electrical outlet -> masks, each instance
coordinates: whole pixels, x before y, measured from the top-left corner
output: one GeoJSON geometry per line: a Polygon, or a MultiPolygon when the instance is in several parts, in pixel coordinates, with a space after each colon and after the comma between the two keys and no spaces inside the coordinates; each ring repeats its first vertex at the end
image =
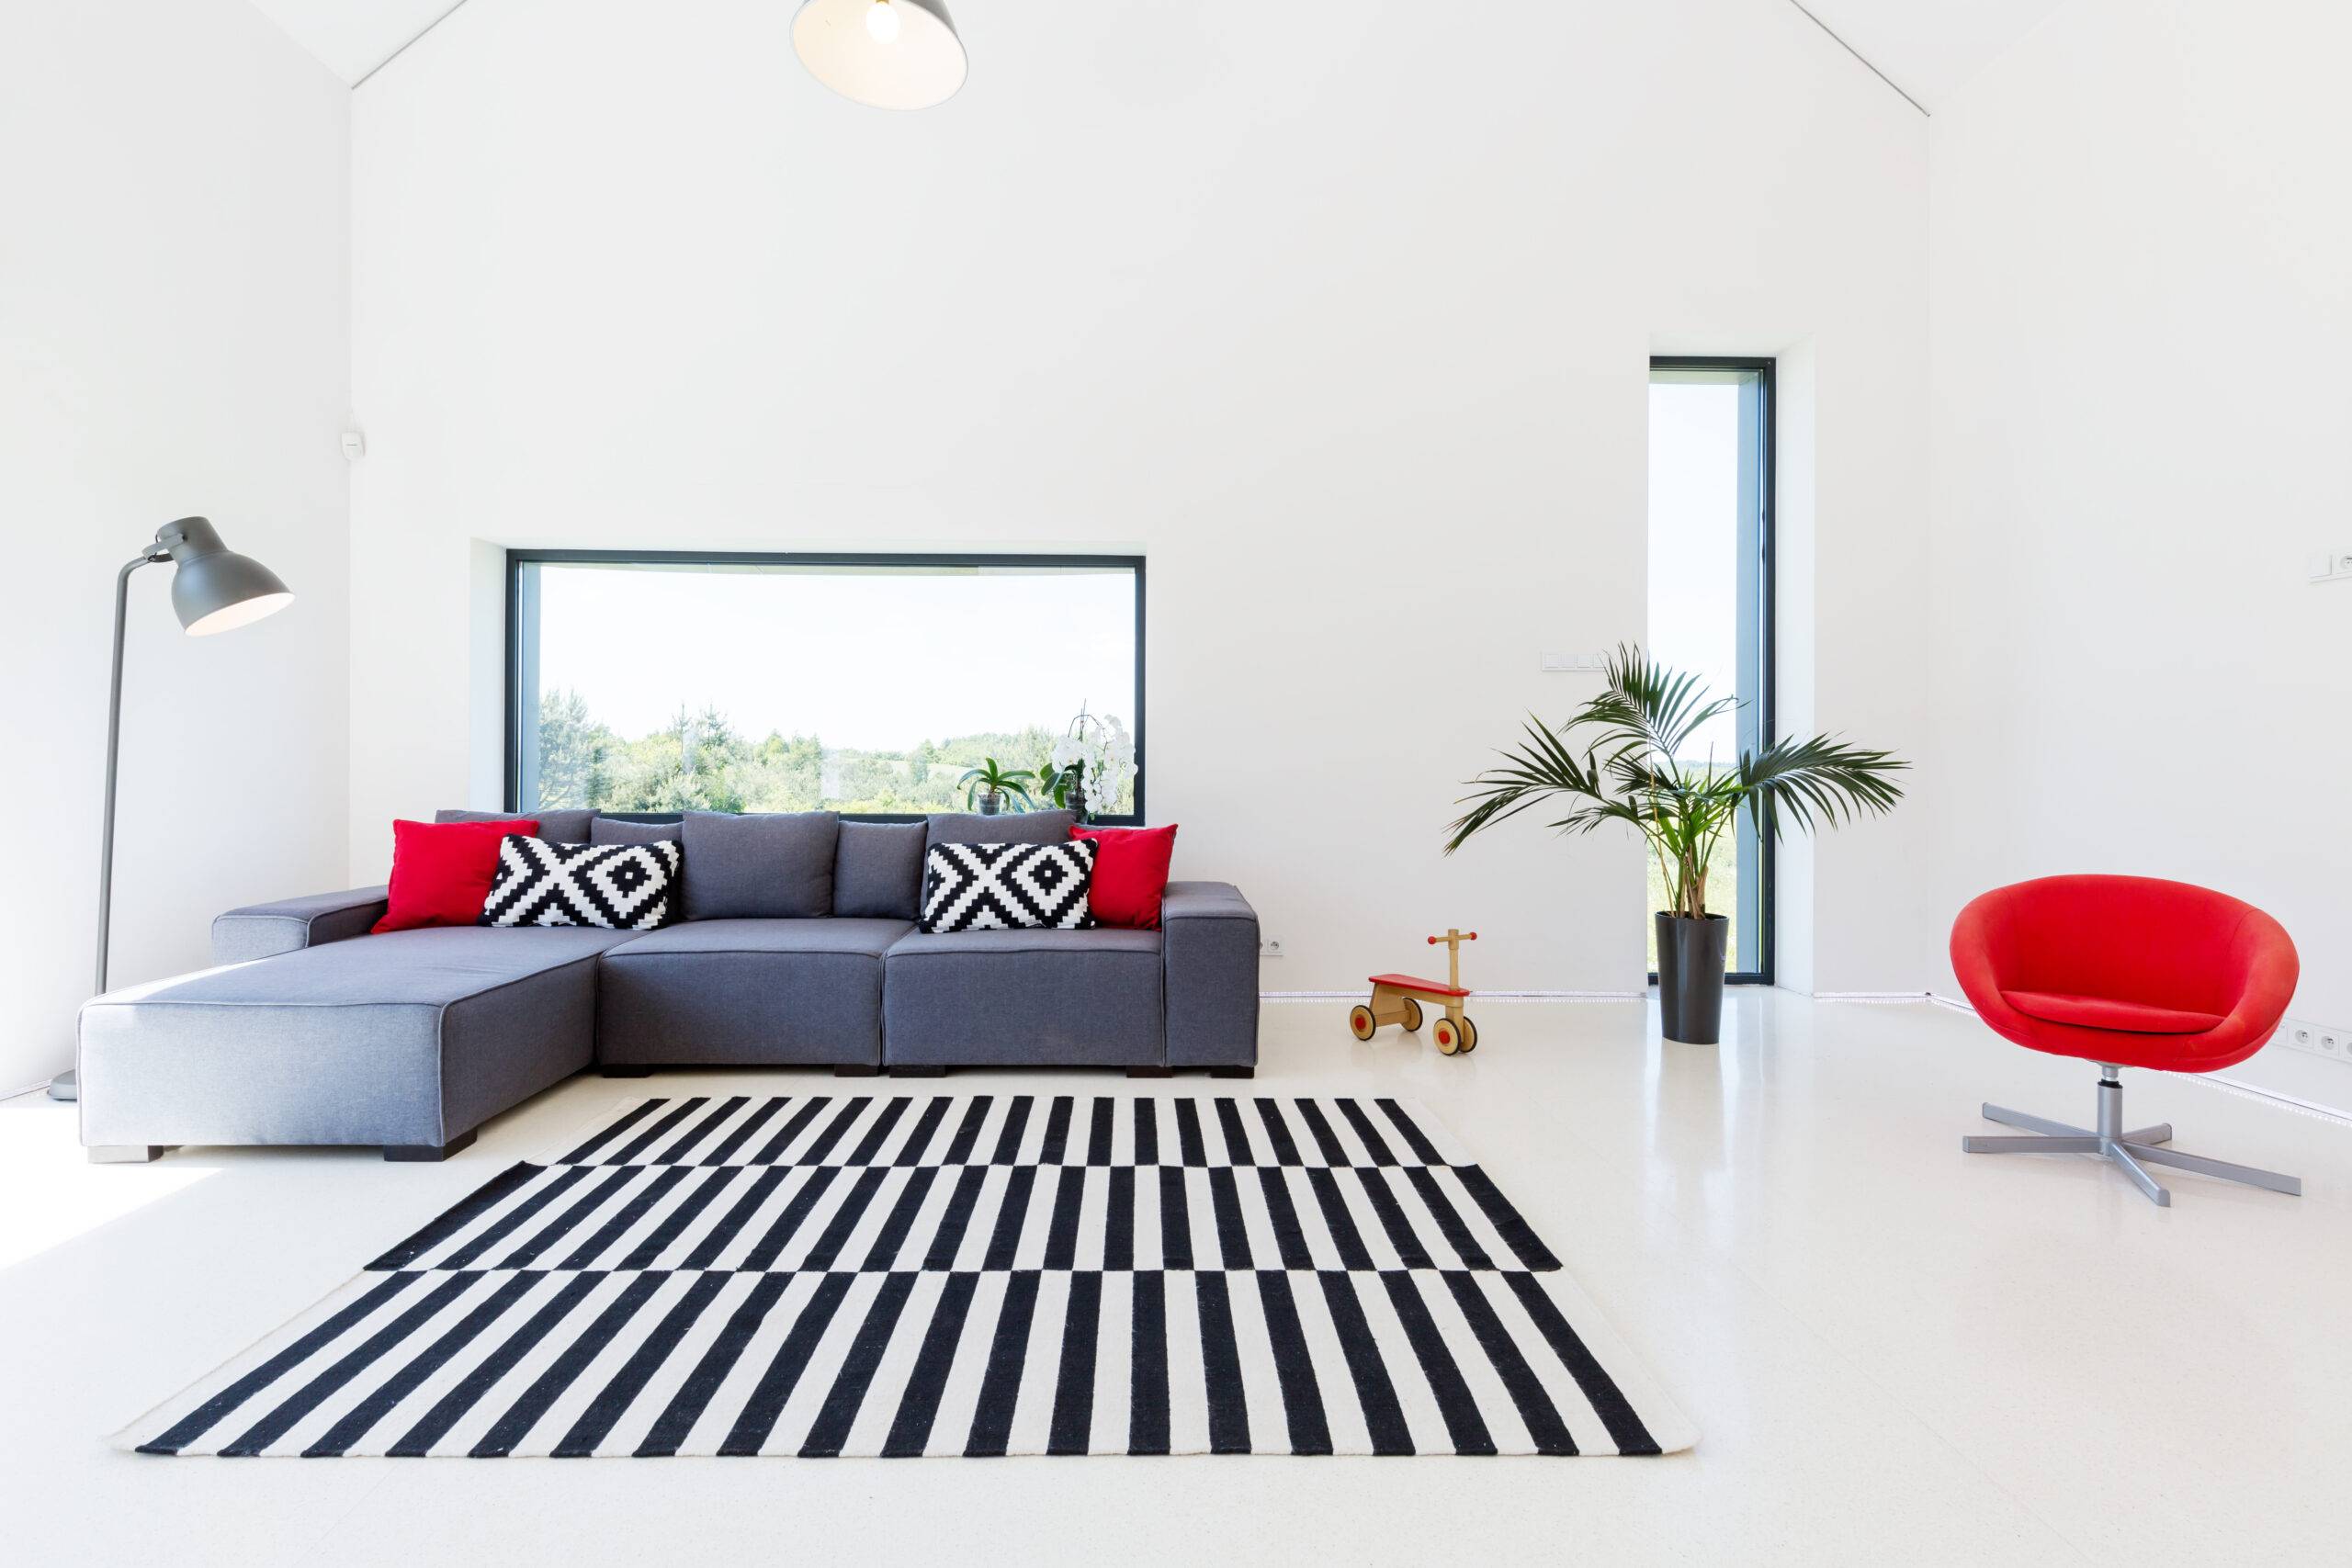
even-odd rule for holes
{"type": "Polygon", "coordinates": [[[1540,655],[1540,667],[1543,672],[1603,672],[1607,666],[1607,656],[1598,652],[1562,652],[1545,651],[1540,655]]]}
{"type": "Polygon", "coordinates": [[[2302,1020],[2289,1019],[2283,1021],[2275,1040],[2288,1048],[2335,1060],[2352,1062],[2352,1028],[2327,1025],[2302,1020]]]}
{"type": "Polygon", "coordinates": [[[2338,547],[2326,551],[2315,553],[2310,559],[2308,570],[2309,580],[2314,582],[2343,581],[2352,581],[2352,548],[2338,547]]]}
{"type": "Polygon", "coordinates": [[[1275,959],[1283,957],[1284,953],[1283,942],[1277,938],[1272,938],[1261,941],[1261,958],[1275,959]]]}

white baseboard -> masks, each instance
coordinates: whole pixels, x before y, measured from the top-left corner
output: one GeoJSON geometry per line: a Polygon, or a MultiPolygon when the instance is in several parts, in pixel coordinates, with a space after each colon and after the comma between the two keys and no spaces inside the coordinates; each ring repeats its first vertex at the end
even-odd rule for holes
{"type": "MultiPolygon", "coordinates": [[[[1647,991],[1497,990],[1475,990],[1468,1000],[1629,1001],[1646,999],[1647,991]]],[[[1363,987],[1348,990],[1313,991],[1261,991],[1261,1001],[1272,1003],[1320,1002],[1363,998],[1367,993],[1363,987]]]]}
{"type": "Polygon", "coordinates": [[[1928,992],[1911,992],[1846,991],[1830,992],[1797,993],[1810,996],[1814,1000],[1881,1005],[1916,1003],[1933,999],[1928,992]]]}
{"type": "Polygon", "coordinates": [[[2220,1091],[2259,1100],[2290,1111],[2352,1128],[2352,1111],[2325,1105],[2280,1091],[2252,1084],[2221,1074],[2193,1075],[2195,1081],[2220,1091]]]}
{"type": "MultiPolygon", "coordinates": [[[[2217,1073],[2177,1075],[2218,1090],[2263,1102],[2297,1113],[2352,1128],[2352,1111],[2332,1106],[2217,1073]]],[[[1974,1016],[1977,1010],[1967,1000],[1928,993],[1927,999],[1934,1004],[1974,1016]]]]}
{"type": "Polygon", "coordinates": [[[41,1091],[45,1091],[51,1080],[44,1080],[20,1088],[0,1091],[0,1100],[10,1100],[41,1091]]]}

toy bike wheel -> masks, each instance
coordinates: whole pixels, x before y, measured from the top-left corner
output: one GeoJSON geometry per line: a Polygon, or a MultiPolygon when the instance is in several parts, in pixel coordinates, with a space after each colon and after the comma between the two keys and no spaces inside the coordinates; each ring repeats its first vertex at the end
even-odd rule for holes
{"type": "Polygon", "coordinates": [[[1360,1041],[1370,1041],[1376,1028],[1370,1008],[1359,1003],[1350,1011],[1349,1020],[1351,1033],[1360,1041]]]}
{"type": "Polygon", "coordinates": [[[1467,1054],[1476,1050],[1478,1043],[1478,1035],[1475,1023],[1465,1016],[1461,1022],[1462,1040],[1459,1048],[1461,1053],[1467,1054]]]}
{"type": "Polygon", "coordinates": [[[1432,1039],[1441,1054],[1450,1055],[1464,1048],[1460,1035],[1451,1019],[1439,1020],[1432,1029],[1432,1039]]]}
{"type": "Polygon", "coordinates": [[[1408,1032],[1419,1031],[1424,1021],[1422,1010],[1419,1003],[1408,998],[1403,999],[1402,1004],[1406,1010],[1406,1015],[1400,1025],[1408,1032]]]}

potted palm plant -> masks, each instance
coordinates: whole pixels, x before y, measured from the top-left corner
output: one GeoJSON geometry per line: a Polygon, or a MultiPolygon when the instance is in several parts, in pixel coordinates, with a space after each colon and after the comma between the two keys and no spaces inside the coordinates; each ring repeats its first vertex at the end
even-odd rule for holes
{"type": "Polygon", "coordinates": [[[1026,788],[1035,776],[1026,770],[1007,771],[1001,768],[994,758],[984,758],[984,765],[967,770],[957,781],[967,804],[987,817],[1001,814],[1009,800],[1019,800],[1023,810],[1035,804],[1026,788]]]}
{"type": "Polygon", "coordinates": [[[1566,810],[1550,825],[1567,834],[1584,834],[1611,821],[1633,826],[1660,863],[1672,908],[1655,912],[1664,1035],[1686,1043],[1714,1043],[1719,1035],[1728,921],[1706,907],[1708,871],[1716,845],[1745,807],[1761,840],[1777,840],[1785,818],[1805,829],[1892,808],[1902,794],[1893,775],[1910,765],[1887,751],[1865,750],[1826,736],[1779,740],[1730,764],[1691,761],[1683,755],[1704,725],[1738,706],[1736,697],[1711,697],[1695,675],[1677,672],[1630,647],[1621,647],[1606,664],[1605,689],[1555,728],[1530,716],[1523,744],[1500,752],[1504,763],[1468,782],[1473,793],[1457,803],[1471,808],[1449,826],[1448,855],[1489,827],[1546,801],[1560,801],[1566,810]]]}

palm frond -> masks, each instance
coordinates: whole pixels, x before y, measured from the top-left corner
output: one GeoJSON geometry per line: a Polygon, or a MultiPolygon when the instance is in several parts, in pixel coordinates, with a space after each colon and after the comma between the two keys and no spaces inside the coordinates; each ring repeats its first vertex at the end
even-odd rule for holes
{"type": "Polygon", "coordinates": [[[1807,739],[1781,740],[1761,752],[1743,754],[1736,775],[1737,793],[1753,813],[1759,831],[1776,833],[1779,816],[1784,812],[1809,833],[1824,822],[1831,824],[1890,811],[1904,793],[1893,775],[1911,765],[1889,752],[1850,745],[1825,734],[1807,739]]]}
{"type": "Polygon", "coordinates": [[[1499,764],[1468,781],[1469,793],[1455,803],[1469,808],[1449,824],[1445,853],[1453,854],[1476,834],[1542,804],[1567,805],[1547,826],[1573,836],[1615,821],[1636,829],[1666,868],[1673,903],[1685,913],[1703,914],[1708,863],[1741,807],[1750,810],[1760,835],[1777,840],[1783,812],[1806,830],[1890,810],[1903,794],[1894,776],[1910,765],[1889,752],[1860,748],[1826,736],[1781,741],[1727,765],[1682,761],[1681,754],[1705,726],[1740,705],[1735,698],[1710,698],[1695,675],[1675,671],[1631,645],[1622,645],[1607,662],[1604,689],[1555,728],[1530,716],[1521,742],[1498,753],[1499,764]]]}

